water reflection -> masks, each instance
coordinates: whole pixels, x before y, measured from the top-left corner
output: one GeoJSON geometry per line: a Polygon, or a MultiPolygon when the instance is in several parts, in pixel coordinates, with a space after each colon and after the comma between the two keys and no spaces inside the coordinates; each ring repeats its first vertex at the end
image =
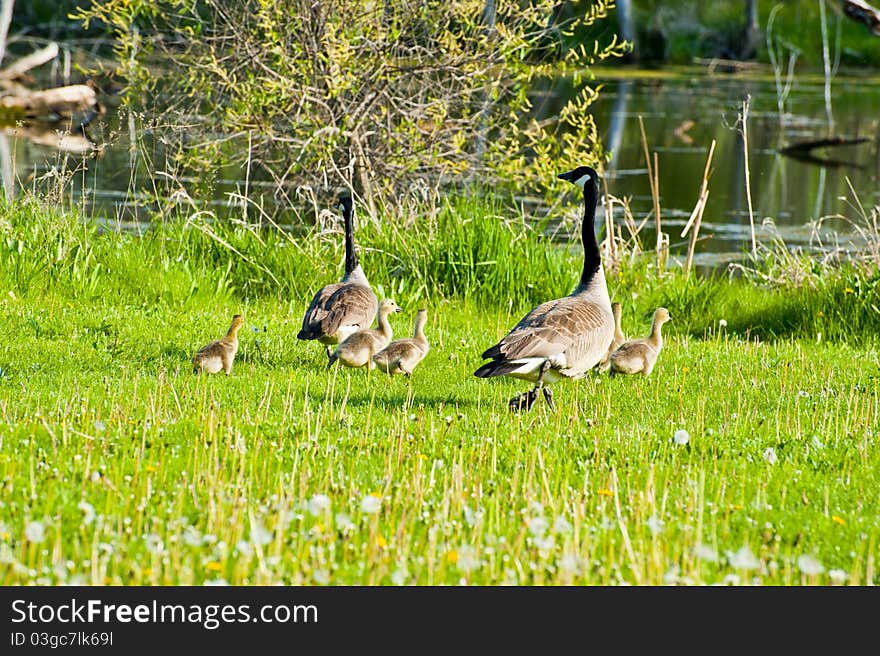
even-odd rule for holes
{"type": "MultiPolygon", "coordinates": [[[[671,80],[603,80],[605,85],[593,111],[598,125],[608,127],[602,137],[613,155],[607,170],[610,192],[619,197],[628,197],[635,217],[648,215],[653,207],[638,122],[641,115],[651,150],[658,153],[663,229],[672,232],[672,252],[682,252],[687,243],[675,240],[697,199],[709,144],[718,141],[709,184],[710,194],[703,220],[697,261],[737,259],[750,245],[749,213],[746,194],[743,137],[736,124],[743,97],[752,98],[748,128],[751,193],[756,226],[760,226],[765,217],[772,217],[786,244],[810,244],[810,223],[826,216],[843,215],[855,219],[853,189],[865,207],[879,202],[877,140],[879,90],[856,80],[834,80],[835,134],[850,138],[867,137],[864,141],[821,154],[832,163],[791,159],[780,152],[787,144],[828,137],[822,83],[795,81],[787,103],[788,113],[782,121],[778,113],[776,91],[773,82],[738,78],[694,76],[671,80]]],[[[846,222],[825,221],[826,228],[849,231],[846,222]]],[[[643,243],[654,244],[649,231],[643,243]]],[[[653,230],[653,219],[644,230],[653,230]]]]}
{"type": "MultiPolygon", "coordinates": [[[[695,260],[698,269],[740,259],[750,246],[749,210],[745,193],[743,137],[736,123],[743,98],[750,97],[750,116],[748,125],[750,178],[756,230],[770,216],[787,244],[809,245],[812,237],[810,224],[820,218],[839,214],[853,218],[853,190],[866,208],[880,202],[877,182],[880,159],[877,141],[880,89],[856,79],[834,79],[835,134],[849,138],[867,137],[866,141],[829,152],[819,149],[813,154],[843,162],[835,166],[785,157],[780,150],[795,142],[828,137],[822,80],[796,78],[785,102],[786,114],[780,117],[775,82],[732,75],[710,76],[700,69],[686,71],[678,77],[635,77],[616,79],[606,73],[599,80],[603,87],[592,109],[606,149],[612,154],[605,171],[610,194],[627,200],[638,223],[653,211],[638,122],[642,117],[651,151],[658,154],[662,230],[669,235],[671,256],[683,256],[689,239],[679,236],[697,201],[708,150],[713,139],[717,142],[695,260]]],[[[15,185],[31,184],[53,168],[71,171],[69,199],[115,226],[149,221],[155,210],[147,200],[158,178],[147,175],[145,161],[161,170],[164,155],[161,141],[141,128],[140,118],[108,110],[106,115],[89,127],[89,134],[102,150],[101,157],[80,159],[45,146],[21,133],[0,139],[0,170],[7,193],[14,193],[15,185]]],[[[236,167],[219,173],[211,187],[216,208],[239,206],[236,196],[245,192],[245,173],[236,167]]],[[[556,80],[537,99],[538,111],[546,116],[558,111],[564,96],[572,91],[566,80],[556,80]]],[[[250,179],[248,190],[252,198],[264,194],[267,207],[272,204],[271,184],[250,179]]],[[[288,203],[279,203],[274,215],[281,225],[300,220],[288,203]]],[[[656,243],[652,218],[641,233],[642,243],[649,249],[656,243]]],[[[174,193],[173,181],[182,186],[204,184],[197,180],[174,181],[166,176],[157,181],[174,193]]],[[[825,221],[826,228],[845,231],[848,227],[844,221],[825,221]]],[[[623,225],[620,207],[615,205],[614,220],[623,225]]]]}

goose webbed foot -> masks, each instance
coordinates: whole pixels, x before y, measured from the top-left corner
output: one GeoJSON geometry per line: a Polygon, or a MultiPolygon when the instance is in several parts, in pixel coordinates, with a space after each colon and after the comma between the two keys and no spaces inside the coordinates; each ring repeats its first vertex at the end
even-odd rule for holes
{"type": "Polygon", "coordinates": [[[538,388],[533,389],[519,394],[509,400],[508,405],[509,409],[513,411],[530,411],[538,396],[538,388]]]}
{"type": "Polygon", "coordinates": [[[543,387],[542,390],[544,397],[548,404],[551,410],[556,408],[554,403],[552,391],[549,387],[543,387]]]}

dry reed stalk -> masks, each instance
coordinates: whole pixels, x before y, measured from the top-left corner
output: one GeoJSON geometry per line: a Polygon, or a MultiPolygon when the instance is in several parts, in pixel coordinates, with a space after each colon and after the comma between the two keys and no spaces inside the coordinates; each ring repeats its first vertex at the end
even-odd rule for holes
{"type": "Polygon", "coordinates": [[[656,232],[655,253],[658,265],[658,271],[662,272],[663,268],[662,256],[663,246],[663,240],[660,210],[659,187],[659,179],[657,153],[654,153],[654,162],[653,167],[648,147],[647,140],[642,117],[639,115],[640,134],[647,167],[653,202],[656,232]]]}
{"type": "Polygon", "coordinates": [[[742,104],[742,112],[740,117],[743,140],[743,151],[744,165],[745,183],[749,215],[750,229],[752,249],[752,258],[756,257],[757,253],[757,248],[752,200],[750,188],[750,179],[748,149],[748,141],[747,124],[750,101],[750,95],[748,95],[742,104]]]}
{"type": "Polygon", "coordinates": [[[607,180],[603,175],[602,179],[603,183],[604,198],[606,246],[606,256],[610,270],[617,272],[619,269],[619,265],[615,240],[613,217],[613,201],[608,192],[607,180]]]}
{"type": "Polygon", "coordinates": [[[708,180],[711,163],[716,145],[716,141],[713,139],[708,154],[701,185],[701,188],[698,200],[693,211],[681,233],[681,237],[685,237],[689,229],[693,228],[689,242],[685,268],[686,278],[688,277],[692,264],[695,247],[698,237],[702,217],[707,201],[709,193],[708,184],[708,180]]]}

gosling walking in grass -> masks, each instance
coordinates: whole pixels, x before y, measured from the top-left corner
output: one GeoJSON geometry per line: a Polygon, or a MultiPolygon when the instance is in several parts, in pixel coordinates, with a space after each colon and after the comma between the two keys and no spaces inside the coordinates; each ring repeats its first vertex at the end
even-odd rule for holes
{"type": "Polygon", "coordinates": [[[663,340],[661,330],[663,324],[672,319],[666,308],[661,307],[656,309],[653,316],[652,328],[649,337],[626,341],[613,352],[610,357],[610,365],[611,373],[637,374],[641,373],[648,377],[653,369],[659,354],[663,346],[663,340]]]}
{"type": "Polygon", "coordinates": [[[426,355],[429,349],[429,344],[424,333],[424,327],[427,321],[427,309],[419,309],[416,316],[412,338],[405,338],[392,341],[383,349],[372,357],[373,363],[381,370],[389,375],[400,374],[410,377],[415,367],[426,355]]]}
{"type": "Polygon", "coordinates": [[[392,339],[393,333],[388,317],[392,312],[402,312],[401,308],[392,299],[385,299],[379,304],[378,313],[378,328],[361,330],[350,335],[340,342],[329,358],[328,367],[329,369],[337,360],[347,367],[354,368],[366,367],[370,370],[376,366],[371,357],[387,346],[392,339]]]}
{"type": "Polygon", "coordinates": [[[198,350],[192,360],[194,374],[204,373],[213,374],[224,371],[227,376],[231,374],[233,364],[238,348],[238,339],[237,334],[243,323],[240,313],[233,316],[231,324],[225,336],[206,345],[198,350]]]}

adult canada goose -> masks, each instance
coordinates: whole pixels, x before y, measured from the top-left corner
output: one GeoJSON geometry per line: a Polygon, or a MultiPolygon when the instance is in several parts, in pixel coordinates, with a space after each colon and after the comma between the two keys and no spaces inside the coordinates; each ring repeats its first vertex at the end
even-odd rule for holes
{"type": "Polygon", "coordinates": [[[224,370],[226,375],[230,375],[234,359],[238,349],[238,341],[237,334],[243,323],[242,315],[237,314],[232,317],[232,322],[225,336],[206,345],[198,350],[192,360],[193,374],[206,373],[214,374],[224,370]]]}
{"type": "Polygon", "coordinates": [[[606,354],[597,366],[597,370],[601,373],[607,371],[610,367],[610,357],[613,351],[615,350],[627,340],[621,329],[621,321],[622,307],[620,303],[614,301],[611,305],[614,321],[614,336],[606,354]]]}
{"type": "Polygon", "coordinates": [[[403,374],[408,377],[412,374],[414,367],[425,357],[430,347],[423,330],[427,320],[427,309],[420,309],[417,313],[414,325],[413,337],[394,340],[372,358],[375,365],[381,370],[391,375],[396,374],[403,374]]]}
{"type": "Polygon", "coordinates": [[[598,201],[598,173],[588,165],[557,176],[582,188],[584,196],[584,215],[582,223],[582,240],[584,251],[583,271],[578,284],[570,295],[543,303],[524,316],[505,337],[482,354],[482,358],[492,360],[477,369],[473,375],[483,378],[504,375],[535,382],[533,389],[510,400],[511,409],[530,409],[542,389],[548,404],[553,408],[552,391],[545,386],[566,378],[580,378],[600,361],[606,353],[614,335],[614,320],[595,232],[594,219],[598,201]]]}
{"type": "Polygon", "coordinates": [[[351,334],[339,343],[329,358],[328,368],[338,360],[343,364],[349,367],[356,368],[366,366],[371,369],[375,367],[371,356],[381,351],[392,340],[393,332],[388,317],[392,312],[400,312],[401,308],[391,299],[386,299],[381,302],[378,311],[378,328],[360,330],[351,334]]]}
{"type": "Polygon", "coordinates": [[[652,327],[650,335],[645,338],[636,339],[625,342],[612,353],[610,357],[611,374],[618,373],[633,374],[642,373],[646,376],[650,374],[653,369],[660,351],[663,346],[663,340],[661,332],[661,328],[664,323],[671,320],[670,314],[666,308],[660,307],[655,310],[653,317],[652,327]]]}
{"type": "Polygon", "coordinates": [[[377,297],[371,288],[358,259],[354,240],[352,206],[352,198],[344,193],[339,199],[338,209],[342,211],[345,229],[345,273],[340,283],[327,284],[315,294],[303,318],[302,327],[297,336],[301,340],[316,340],[326,345],[328,358],[332,352],[331,345],[338,344],[358,330],[368,329],[376,316],[378,304],[377,297]]]}

